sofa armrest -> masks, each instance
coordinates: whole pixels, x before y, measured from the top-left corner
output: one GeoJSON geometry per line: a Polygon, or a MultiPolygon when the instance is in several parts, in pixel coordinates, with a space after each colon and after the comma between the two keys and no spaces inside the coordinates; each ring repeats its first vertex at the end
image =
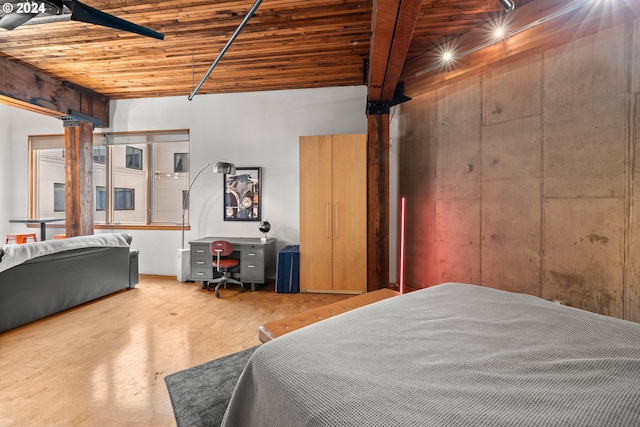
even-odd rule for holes
{"type": "Polygon", "coordinates": [[[138,263],[139,251],[135,249],[130,249],[129,254],[129,289],[135,288],[135,285],[139,283],[139,270],[138,263]]]}

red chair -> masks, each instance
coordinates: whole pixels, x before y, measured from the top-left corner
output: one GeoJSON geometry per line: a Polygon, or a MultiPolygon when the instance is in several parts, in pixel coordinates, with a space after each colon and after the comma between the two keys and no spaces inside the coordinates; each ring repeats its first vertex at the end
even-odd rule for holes
{"type": "Polygon", "coordinates": [[[210,247],[210,253],[215,256],[212,264],[222,276],[207,283],[207,290],[210,291],[210,283],[216,284],[215,289],[215,294],[218,299],[220,297],[219,290],[220,286],[224,286],[225,289],[228,282],[240,285],[241,289],[241,292],[244,292],[244,287],[243,283],[227,275],[230,269],[239,267],[240,261],[235,258],[226,258],[233,253],[233,246],[230,242],[221,240],[211,242],[210,247]]]}

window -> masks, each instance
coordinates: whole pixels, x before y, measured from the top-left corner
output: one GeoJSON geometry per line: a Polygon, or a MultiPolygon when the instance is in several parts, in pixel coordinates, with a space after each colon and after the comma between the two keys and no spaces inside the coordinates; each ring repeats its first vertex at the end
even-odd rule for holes
{"type": "Polygon", "coordinates": [[[114,188],[114,197],[115,203],[114,210],[134,210],[135,193],[135,189],[125,188],[114,188]]]}
{"type": "Polygon", "coordinates": [[[97,186],[95,192],[96,197],[95,206],[96,211],[105,211],[105,203],[106,187],[102,186],[97,186]]]}
{"type": "Polygon", "coordinates": [[[188,154],[186,153],[174,153],[174,173],[188,172],[188,154]]]}
{"type": "Polygon", "coordinates": [[[54,183],[54,189],[53,193],[54,199],[54,212],[65,212],[65,184],[59,183],[54,183]]]}
{"type": "Polygon", "coordinates": [[[133,169],[142,170],[142,150],[138,148],[127,146],[126,149],[126,168],[133,169]]]}
{"type": "Polygon", "coordinates": [[[106,146],[94,146],[93,149],[93,159],[94,163],[105,164],[106,162],[106,146]]]}
{"type": "MultiPolygon", "coordinates": [[[[189,131],[185,130],[165,131],[131,132],[94,134],[93,153],[94,223],[107,225],[112,224],[141,226],[148,225],[176,225],[182,222],[182,210],[186,191],[189,186],[189,131]]],[[[29,216],[33,218],[52,216],[60,209],[64,212],[64,189],[65,175],[65,160],[61,155],[64,144],[64,135],[46,135],[29,137],[29,168],[30,182],[29,189],[30,205],[29,216]]],[[[188,215],[184,219],[188,224],[188,215]]]]}

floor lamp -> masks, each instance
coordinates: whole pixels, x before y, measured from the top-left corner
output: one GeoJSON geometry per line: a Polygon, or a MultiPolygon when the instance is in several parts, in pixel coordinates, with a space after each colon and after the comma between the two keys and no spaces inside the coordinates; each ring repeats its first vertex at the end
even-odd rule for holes
{"type": "Polygon", "coordinates": [[[190,266],[190,251],[184,248],[185,218],[185,214],[189,200],[191,188],[201,173],[211,165],[214,164],[213,169],[213,173],[230,174],[235,174],[236,168],[234,164],[232,163],[217,161],[219,162],[210,162],[200,169],[194,177],[189,186],[186,194],[183,199],[182,212],[181,243],[181,247],[178,251],[178,266],[177,279],[181,282],[185,282],[189,280],[190,266]]]}

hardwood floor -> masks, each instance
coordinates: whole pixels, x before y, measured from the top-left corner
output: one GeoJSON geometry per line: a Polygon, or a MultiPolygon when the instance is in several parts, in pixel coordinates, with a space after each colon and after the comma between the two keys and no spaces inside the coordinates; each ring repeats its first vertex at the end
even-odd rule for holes
{"type": "Polygon", "coordinates": [[[275,294],[272,285],[250,292],[240,293],[238,288],[221,289],[221,299],[216,299],[214,293],[201,289],[199,283],[179,283],[175,277],[141,276],[141,281],[134,290],[120,292],[19,328],[0,334],[0,426],[175,426],[172,408],[164,381],[166,375],[258,344],[257,327],[264,323],[344,299],[347,295],[319,294],[275,294]]]}

